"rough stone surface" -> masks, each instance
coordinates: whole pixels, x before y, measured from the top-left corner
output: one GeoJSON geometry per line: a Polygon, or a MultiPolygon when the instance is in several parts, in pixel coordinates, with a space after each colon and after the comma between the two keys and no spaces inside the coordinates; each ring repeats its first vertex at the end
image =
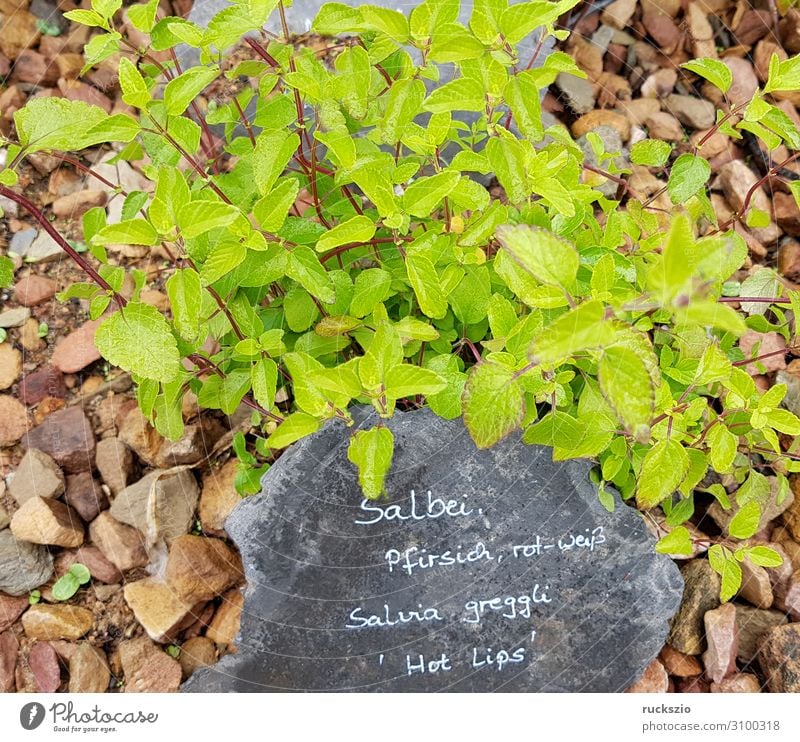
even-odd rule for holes
{"type": "Polygon", "coordinates": [[[86,642],[81,642],[70,658],[69,665],[69,682],[68,689],[70,693],[104,693],[108,688],[111,675],[106,656],[102,650],[86,642]]]}
{"type": "Polygon", "coordinates": [[[182,676],[184,680],[191,676],[198,668],[212,665],[216,660],[216,647],[213,641],[203,636],[198,636],[190,639],[183,643],[180,655],[178,659],[182,670],[182,676]]]}
{"type": "Polygon", "coordinates": [[[166,581],[180,599],[190,604],[209,600],[241,581],[243,577],[240,558],[233,549],[219,539],[188,535],[184,535],[175,539],[171,545],[165,573],[166,581]]]}
{"type": "MultiPolygon", "coordinates": [[[[778,491],[772,479],[772,489],[769,497],[766,502],[762,504],[762,513],[758,528],[760,532],[772,521],[793,505],[795,498],[791,491],[779,504],[777,499],[778,491]]],[[[729,523],[738,512],[740,507],[735,498],[731,498],[731,509],[725,510],[715,501],[708,509],[708,513],[722,530],[727,530],[729,523]]]]}
{"type": "Polygon", "coordinates": [[[703,617],[706,612],[719,606],[720,577],[713,571],[707,561],[698,559],[690,562],[681,569],[685,584],[681,605],[679,610],[672,620],[670,632],[666,642],[675,649],[686,654],[693,655],[701,655],[705,648],[703,617]]]}
{"type": "Polygon", "coordinates": [[[91,629],[93,621],[92,613],[88,609],[71,605],[52,605],[39,604],[31,606],[23,615],[22,622],[25,633],[29,638],[47,641],[60,639],[77,640],[91,629]]]}
{"type": "Polygon", "coordinates": [[[718,683],[728,675],[735,671],[738,648],[738,636],[736,630],[736,610],[734,604],[726,603],[715,609],[706,612],[704,616],[705,633],[708,647],[703,656],[703,663],[705,667],[707,677],[718,683]]]}
{"type": "Polygon", "coordinates": [[[12,596],[19,596],[24,595],[48,581],[53,573],[53,560],[47,549],[39,545],[17,540],[9,529],[0,531],[0,590],[12,596]]]}
{"type": "Polygon", "coordinates": [[[182,437],[176,441],[164,440],[159,449],[155,459],[155,465],[160,468],[168,468],[183,465],[192,465],[209,456],[216,442],[224,434],[225,430],[215,418],[206,418],[198,423],[186,425],[182,437]]]}
{"type": "Polygon", "coordinates": [[[4,631],[11,626],[28,607],[29,602],[26,596],[11,596],[0,593],[0,632],[4,631]]]}
{"type": "Polygon", "coordinates": [[[10,528],[15,538],[37,544],[61,546],[71,548],[80,546],[84,539],[84,525],[76,512],[60,501],[38,497],[32,497],[26,501],[12,517],[10,528]]]}
{"type": "Polygon", "coordinates": [[[15,689],[15,670],[18,657],[19,643],[15,635],[10,631],[5,631],[0,634],[0,692],[13,692],[15,689]]]}
{"type": "Polygon", "coordinates": [[[772,629],[787,623],[788,619],[782,612],[775,610],[764,610],[745,605],[736,604],[736,628],[738,636],[738,647],[737,658],[743,663],[748,664],[756,658],[758,647],[761,641],[772,629]]]}
{"type": "MultiPolygon", "coordinates": [[[[748,192],[759,181],[759,176],[741,160],[736,159],[722,166],[719,172],[719,181],[728,202],[734,210],[740,210],[746,201],[748,192]]],[[[767,227],[755,228],[751,230],[754,236],[763,243],[773,243],[780,235],[780,229],[776,224],[770,223],[767,227]]],[[[749,205],[767,213],[771,213],[771,206],[769,197],[763,187],[758,187],[752,196],[749,205]]]]}
{"type": "Polygon", "coordinates": [[[60,259],[64,256],[63,250],[47,232],[41,231],[31,243],[26,248],[21,254],[28,262],[48,262],[60,259]]]}
{"type": "Polygon", "coordinates": [[[84,545],[77,549],[64,551],[57,557],[55,564],[56,574],[60,576],[66,572],[73,563],[81,563],[89,569],[93,581],[109,584],[120,583],[123,579],[123,573],[105,557],[98,547],[91,545],[84,545]]]}
{"type": "Polygon", "coordinates": [[[795,623],[774,628],[764,637],[759,649],[759,663],[769,690],[774,693],[793,692],[800,692],[800,624],[795,623]]]}
{"type": "Polygon", "coordinates": [[[666,669],[669,675],[677,677],[693,677],[701,674],[703,669],[697,657],[679,652],[667,644],[662,650],[659,656],[660,660],[666,669]]]}
{"type": "Polygon", "coordinates": [[[712,681],[710,689],[712,693],[761,693],[761,685],[759,679],[754,675],[750,673],[736,673],[726,678],[718,683],[712,681]]]}
{"type": "Polygon", "coordinates": [[[0,312],[0,328],[9,328],[22,326],[31,315],[31,310],[26,307],[17,307],[0,312]]]}
{"type": "Polygon", "coordinates": [[[89,471],[67,476],[66,485],[65,501],[78,512],[82,519],[88,523],[95,519],[99,513],[109,507],[108,497],[89,471]]]}
{"type": "Polygon", "coordinates": [[[17,302],[27,307],[35,306],[54,297],[58,289],[57,282],[46,277],[35,274],[31,274],[24,277],[17,282],[14,287],[14,296],[17,302]]]}
{"type": "Polygon", "coordinates": [[[218,645],[228,646],[233,644],[240,630],[242,613],[244,604],[244,596],[240,590],[232,590],[222,596],[222,600],[211,621],[206,632],[206,636],[218,645]]]}
{"type": "Polygon", "coordinates": [[[219,535],[223,535],[225,522],[227,518],[242,498],[235,490],[234,482],[238,469],[238,463],[237,459],[231,459],[218,469],[211,470],[203,478],[198,511],[203,532],[219,535]]]}
{"type": "Polygon", "coordinates": [[[16,399],[9,395],[0,395],[0,448],[11,446],[17,443],[25,434],[28,429],[28,425],[27,412],[24,406],[16,399]]]}
{"type": "MultiPolygon", "coordinates": [[[[305,689],[348,689],[486,691],[623,691],[640,678],[663,645],[669,619],[679,604],[681,584],[677,569],[669,558],[656,554],[640,514],[620,503],[612,517],[599,503],[585,461],[554,465],[548,448],[524,445],[515,436],[484,452],[476,449],[461,421],[444,421],[428,410],[397,414],[387,422],[395,437],[394,464],[387,480],[388,499],[379,505],[362,502],[355,468],[347,460],[346,451],[352,432],[335,422],[287,451],[264,477],[264,494],[242,500],[226,526],[242,555],[249,587],[234,655],[194,674],[185,687],[195,691],[305,689]],[[508,619],[489,609],[469,623],[472,601],[514,596],[532,606],[527,618],[508,619]],[[521,662],[503,672],[475,670],[473,653],[501,647],[520,651],[521,662]],[[360,619],[418,609],[420,604],[439,615],[392,626],[361,626],[360,619]],[[407,662],[418,658],[439,659],[444,651],[454,668],[445,675],[407,673],[407,662]],[[405,553],[414,566],[414,554],[446,554],[470,560],[405,571],[401,565],[405,553]],[[540,602],[544,590],[550,603],[540,602]]],[[[377,418],[361,409],[354,412],[359,427],[372,428],[377,418]]],[[[214,617],[206,636],[216,641],[225,638],[214,617]]],[[[233,605],[227,593],[221,606],[233,605]]]]}
{"type": "Polygon", "coordinates": [[[178,467],[168,470],[157,470],[147,475],[138,482],[125,488],[114,500],[109,513],[118,520],[136,528],[145,535],[147,545],[150,547],[161,541],[171,542],[175,538],[189,531],[197,504],[199,489],[191,470],[185,467],[178,467]]]}
{"type": "Polygon", "coordinates": [[[76,373],[100,358],[100,354],[95,345],[94,340],[95,330],[102,320],[90,320],[60,340],[52,353],[51,362],[56,368],[65,373],[76,373]]]}
{"type": "Polygon", "coordinates": [[[627,693],[663,693],[667,692],[669,685],[669,678],[666,670],[663,664],[657,658],[646,668],[641,678],[627,689],[627,693]]]}
{"type": "Polygon", "coordinates": [[[96,450],[96,466],[103,480],[115,496],[127,486],[134,467],[133,453],[119,438],[111,437],[98,442],[96,450]]]}
{"type": "Polygon", "coordinates": [[[773,591],[768,570],[758,565],[753,564],[747,559],[741,563],[742,575],[742,582],[739,595],[757,608],[768,609],[772,606],[774,599],[773,591]]]}
{"type": "Polygon", "coordinates": [[[52,693],[57,690],[61,682],[58,657],[52,646],[46,642],[37,642],[31,647],[28,657],[28,663],[34,677],[38,691],[45,693],[52,693]]]}
{"type": "Polygon", "coordinates": [[[22,354],[8,343],[0,343],[0,390],[5,390],[10,388],[19,378],[22,371],[22,354]]]}
{"type": "Polygon", "coordinates": [[[48,454],[68,473],[73,473],[91,470],[93,466],[96,442],[90,423],[80,406],[74,406],[52,413],[41,424],[29,431],[25,437],[24,444],[27,449],[36,448],[48,454]]]}
{"type": "Polygon", "coordinates": [[[134,528],[118,521],[111,516],[107,510],[100,513],[90,525],[89,532],[91,540],[100,550],[107,559],[119,569],[123,571],[137,567],[145,566],[148,562],[148,558],[142,534],[134,528]]]}
{"type": "Polygon", "coordinates": [[[24,376],[19,386],[19,398],[25,404],[30,406],[37,404],[47,397],[64,399],[67,391],[63,374],[51,366],[45,366],[32,373],[24,376]]]}
{"type": "Polygon", "coordinates": [[[181,666],[177,661],[170,657],[145,637],[122,642],[119,647],[119,655],[125,680],[124,692],[173,692],[178,689],[181,679],[181,666]]]}
{"type": "Polygon", "coordinates": [[[146,419],[139,408],[135,407],[129,411],[122,421],[119,432],[119,439],[130,447],[146,464],[155,465],[158,452],[164,439],[146,419]]]}
{"type": "Polygon", "coordinates": [[[139,622],[152,640],[161,643],[172,641],[179,629],[191,623],[198,612],[193,604],[184,602],[169,584],[157,578],[148,577],[125,585],[123,596],[139,622]]]}
{"type": "Polygon", "coordinates": [[[32,497],[52,498],[57,497],[65,491],[65,481],[63,473],[50,456],[36,449],[29,449],[21,460],[8,488],[10,493],[20,506],[32,497]]]}

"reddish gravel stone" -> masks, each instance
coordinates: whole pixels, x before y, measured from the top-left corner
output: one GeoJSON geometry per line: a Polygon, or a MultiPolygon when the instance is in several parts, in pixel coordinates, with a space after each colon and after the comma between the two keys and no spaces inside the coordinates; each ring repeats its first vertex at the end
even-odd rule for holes
{"type": "Polygon", "coordinates": [[[14,286],[14,297],[16,301],[24,306],[29,307],[34,306],[50,299],[54,296],[58,290],[58,284],[51,279],[34,274],[21,278],[14,286]]]}
{"type": "Polygon", "coordinates": [[[60,684],[60,669],[57,654],[50,644],[46,642],[38,642],[31,648],[28,659],[28,663],[40,692],[49,693],[55,692],[60,684]]]}
{"type": "Polygon", "coordinates": [[[19,398],[26,406],[32,406],[37,404],[47,397],[65,399],[67,390],[62,373],[51,366],[45,366],[25,376],[19,384],[19,398]]]}
{"type": "Polygon", "coordinates": [[[59,341],[54,349],[51,359],[52,364],[58,369],[65,373],[74,373],[81,370],[101,357],[94,343],[94,334],[101,320],[93,320],[86,323],[59,341]]]}
{"type": "Polygon", "coordinates": [[[29,604],[27,596],[13,597],[0,592],[0,632],[4,631],[12,625],[27,608],[29,604]]]}
{"type": "Polygon", "coordinates": [[[110,562],[105,557],[97,547],[92,545],[84,545],[77,549],[64,551],[56,558],[55,565],[56,574],[61,575],[68,571],[69,567],[76,563],[84,564],[89,570],[93,580],[109,584],[121,583],[123,579],[123,573],[110,562]]]}
{"type": "Polygon", "coordinates": [[[70,506],[74,508],[86,523],[93,521],[101,511],[109,508],[109,502],[105,493],[89,471],[67,476],[65,499],[70,506]]]}
{"type": "Polygon", "coordinates": [[[25,435],[23,443],[26,448],[36,448],[48,454],[68,473],[76,473],[82,471],[89,471],[93,468],[96,442],[90,423],[80,406],[74,406],[52,413],[41,424],[31,430],[25,435]]]}
{"type": "Polygon", "coordinates": [[[9,395],[0,395],[0,448],[15,445],[25,434],[28,428],[27,412],[25,407],[15,398],[9,395]]]}
{"type": "Polygon", "coordinates": [[[0,692],[13,692],[15,688],[15,670],[17,662],[19,645],[16,636],[10,631],[6,631],[0,634],[0,692]]]}

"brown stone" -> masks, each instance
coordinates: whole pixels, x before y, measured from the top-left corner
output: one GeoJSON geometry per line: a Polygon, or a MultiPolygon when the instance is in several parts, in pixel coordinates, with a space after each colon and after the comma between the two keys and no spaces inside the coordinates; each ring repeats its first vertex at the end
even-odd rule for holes
{"type": "Polygon", "coordinates": [[[742,571],[742,583],[739,591],[739,595],[757,608],[768,609],[773,605],[774,597],[769,572],[763,567],[751,563],[748,558],[740,564],[742,571]]]}
{"type": "Polygon", "coordinates": [[[83,542],[84,536],[83,524],[76,512],[60,501],[33,496],[25,502],[12,517],[10,528],[16,539],[32,543],[63,546],[68,548],[80,546],[83,542]]]}
{"type": "Polygon", "coordinates": [[[598,109],[583,115],[572,124],[572,132],[574,137],[579,137],[604,125],[609,126],[616,130],[620,135],[623,141],[629,140],[631,127],[629,120],[624,116],[609,110],[598,109]]]}
{"type": "Polygon", "coordinates": [[[791,8],[779,23],[778,28],[779,36],[783,45],[788,52],[795,53],[800,52],[800,13],[796,8],[791,8]]]}
{"type": "Polygon", "coordinates": [[[58,497],[64,492],[65,484],[64,475],[53,459],[46,454],[36,449],[29,449],[21,460],[9,486],[9,492],[20,506],[33,497],[41,497],[46,499],[58,497]]]}
{"type": "Polygon", "coordinates": [[[637,0],[615,0],[602,12],[601,21],[605,24],[619,30],[624,30],[628,25],[636,9],[637,4],[637,0]]]}
{"type": "Polygon", "coordinates": [[[643,676],[626,690],[627,693],[663,693],[667,692],[669,685],[669,679],[665,668],[657,658],[645,669],[643,676]]]}
{"type": "Polygon", "coordinates": [[[13,62],[21,52],[35,47],[41,35],[38,29],[36,17],[25,10],[17,9],[12,13],[6,14],[0,21],[0,52],[13,62]]]}
{"type": "Polygon", "coordinates": [[[84,545],[76,550],[67,550],[58,555],[55,561],[55,573],[60,576],[67,572],[73,564],[80,563],[87,567],[92,576],[92,580],[108,584],[122,583],[123,573],[105,557],[98,547],[91,545],[84,545]]]}
{"type": "Polygon", "coordinates": [[[64,399],[67,392],[63,374],[51,366],[43,366],[34,372],[25,376],[19,384],[19,396],[21,401],[29,407],[37,404],[47,397],[64,399]]]}
{"type": "Polygon", "coordinates": [[[0,633],[9,628],[22,614],[29,606],[29,602],[27,596],[10,596],[0,592],[0,633]]]}
{"type": "Polygon", "coordinates": [[[0,94],[0,112],[4,121],[9,121],[13,120],[13,113],[24,106],[26,100],[25,96],[16,84],[12,84],[0,94]]]}
{"type": "Polygon", "coordinates": [[[92,470],[94,464],[95,438],[90,423],[80,406],[74,406],[53,413],[46,418],[43,423],[27,433],[24,443],[26,448],[37,448],[48,454],[68,473],[92,470]]]}
{"type": "Polygon", "coordinates": [[[29,638],[47,641],[59,639],[77,640],[89,631],[93,624],[93,615],[88,609],[71,605],[52,605],[39,604],[31,606],[23,615],[22,622],[25,633],[29,638]]]}
{"type": "Polygon", "coordinates": [[[178,662],[170,657],[145,637],[122,642],[119,647],[119,656],[125,679],[124,692],[175,692],[179,687],[181,680],[181,667],[178,662]]]}
{"type": "MultiPolygon", "coordinates": [[[[751,188],[758,182],[759,178],[743,161],[737,159],[725,164],[719,171],[719,183],[727,200],[735,211],[739,212],[743,207],[751,188]]],[[[780,235],[780,229],[776,224],[772,223],[766,227],[756,228],[751,229],[754,236],[763,243],[768,244],[777,240],[780,235]]],[[[754,191],[748,206],[770,214],[771,210],[770,201],[762,186],[754,191]]]]}
{"type": "Polygon", "coordinates": [[[17,302],[28,307],[34,306],[50,299],[54,297],[58,289],[58,283],[46,277],[35,274],[29,274],[18,281],[14,287],[14,296],[17,302]]]}
{"type": "Polygon", "coordinates": [[[112,112],[113,104],[109,97],[96,88],[92,86],[74,79],[66,79],[62,78],[58,80],[58,86],[63,96],[69,100],[76,100],[100,107],[108,113],[112,112]]]}
{"type": "Polygon", "coordinates": [[[761,686],[760,682],[756,676],[750,673],[736,673],[724,679],[718,683],[712,682],[710,689],[712,693],[761,693],[761,686]]]}
{"type": "Polygon", "coordinates": [[[216,661],[216,646],[209,638],[197,636],[190,639],[182,644],[179,659],[182,671],[182,676],[184,680],[191,676],[196,669],[214,664],[216,661]]]}
{"type": "Polygon", "coordinates": [[[690,677],[702,674],[702,666],[695,656],[685,654],[678,651],[666,644],[660,653],[659,658],[666,669],[669,675],[680,677],[690,677]]]}
{"type": "Polygon", "coordinates": [[[15,445],[25,434],[28,428],[27,412],[24,406],[12,396],[8,395],[0,395],[0,448],[15,445]]]}
{"type": "Polygon", "coordinates": [[[76,373],[101,357],[94,343],[95,331],[101,320],[90,320],[58,342],[53,352],[51,359],[52,364],[64,373],[76,373]]]}
{"type": "Polygon", "coordinates": [[[237,553],[220,539],[185,534],[172,541],[165,573],[165,580],[181,600],[188,604],[194,604],[212,599],[243,580],[241,561],[237,553]]]}
{"type": "Polygon", "coordinates": [[[5,631],[0,634],[0,693],[13,692],[15,689],[15,673],[18,657],[19,643],[15,635],[10,631],[5,631]]]}
{"type": "Polygon", "coordinates": [[[164,439],[149,422],[138,407],[130,410],[121,423],[118,437],[127,445],[147,464],[155,465],[157,455],[164,439]]]}
{"type": "Polygon", "coordinates": [[[186,425],[182,437],[176,441],[164,439],[156,456],[155,465],[160,468],[169,468],[182,465],[193,465],[208,457],[215,444],[225,433],[225,429],[215,417],[205,417],[197,423],[186,425]]]}
{"type": "Polygon", "coordinates": [[[707,129],[715,124],[715,108],[713,104],[706,100],[687,95],[671,94],[664,100],[665,109],[671,113],[682,123],[695,129],[707,129]]]}
{"type": "Polygon", "coordinates": [[[46,347],[46,343],[39,335],[39,323],[34,317],[29,317],[22,326],[20,330],[20,342],[24,350],[32,352],[37,352],[42,350],[46,347]]]}
{"type": "Polygon", "coordinates": [[[63,52],[57,55],[54,60],[58,70],[59,76],[68,79],[76,79],[79,75],[84,65],[84,60],[83,55],[75,53],[63,52]]]}
{"type": "Polygon", "coordinates": [[[646,12],[643,17],[642,21],[649,35],[666,54],[672,53],[677,47],[681,39],[681,33],[677,25],[669,16],[659,13],[652,13],[646,12]]]}
{"type": "Polygon", "coordinates": [[[94,520],[101,511],[109,507],[108,497],[89,471],[67,476],[65,499],[68,504],[76,510],[84,521],[88,523],[94,520]]]}
{"type": "Polygon", "coordinates": [[[37,642],[31,647],[28,657],[28,665],[34,677],[39,692],[48,693],[54,693],[59,687],[61,683],[59,660],[54,648],[48,642],[37,642]]]}
{"type": "Polygon", "coordinates": [[[218,469],[209,471],[203,478],[202,489],[199,505],[199,516],[202,528],[205,532],[220,535],[224,534],[225,521],[235,506],[241,501],[241,496],[235,491],[234,482],[239,467],[237,459],[231,459],[218,469]]]}
{"type": "Polygon", "coordinates": [[[10,388],[18,379],[22,370],[22,354],[8,343],[2,342],[0,345],[0,390],[4,390],[10,388]]]}
{"type": "Polygon", "coordinates": [[[800,621],[800,570],[794,572],[791,576],[785,583],[776,585],[776,607],[780,609],[789,615],[792,621],[800,621]]]}
{"type": "MultiPolygon", "coordinates": [[[[771,482],[772,489],[769,497],[765,503],[760,503],[762,512],[759,524],[758,531],[764,530],[773,520],[793,506],[796,499],[791,491],[779,504],[777,484],[773,478],[771,482]]],[[[712,503],[707,512],[722,530],[727,530],[729,523],[739,511],[740,507],[735,498],[731,498],[733,507],[725,511],[717,502],[712,503]]],[[[783,519],[787,521],[785,514],[783,519]]]]}
{"type": "Polygon", "coordinates": [[[644,125],[647,119],[660,112],[660,104],[657,100],[649,98],[639,98],[628,101],[621,101],[618,105],[617,111],[631,120],[632,124],[638,126],[644,125]]]}
{"type": "Polygon", "coordinates": [[[776,191],[773,195],[773,208],[776,221],[786,234],[795,237],[800,236],[800,211],[792,195],[776,191]]]}
{"type": "Polygon", "coordinates": [[[669,113],[660,111],[653,114],[646,119],[645,123],[651,138],[677,142],[683,140],[685,133],[679,121],[669,113]]]}
{"type": "Polygon", "coordinates": [[[13,78],[20,82],[43,86],[53,85],[58,80],[58,71],[56,67],[48,62],[44,55],[31,49],[25,49],[18,54],[13,69],[13,78]]]}
{"type": "Polygon", "coordinates": [[[707,611],[704,615],[705,633],[708,646],[702,657],[707,677],[713,681],[719,683],[728,675],[736,670],[736,658],[738,650],[738,637],[736,629],[736,610],[734,604],[726,603],[715,609],[707,611]]]}
{"type": "Polygon", "coordinates": [[[717,608],[720,604],[720,577],[704,559],[696,559],[687,563],[681,570],[685,584],[682,601],[677,614],[673,617],[667,643],[684,654],[699,655],[705,650],[705,636],[703,618],[706,612],[717,608]]]}
{"type": "Polygon", "coordinates": [[[222,596],[222,601],[215,614],[206,632],[206,636],[215,643],[221,645],[232,645],[239,631],[241,614],[245,597],[239,589],[229,591],[222,596]]]}
{"type": "Polygon", "coordinates": [[[789,239],[782,242],[778,250],[777,259],[778,272],[786,278],[795,283],[800,282],[800,242],[793,239],[789,239]]]}
{"type": "Polygon", "coordinates": [[[730,68],[733,78],[733,82],[726,95],[727,100],[733,105],[739,105],[749,102],[760,85],[752,64],[744,58],[732,57],[725,57],[723,61],[730,68]]]}
{"type": "Polygon", "coordinates": [[[800,692],[800,624],[795,623],[774,628],[764,637],[760,645],[758,657],[760,666],[769,690],[775,693],[800,692]]]}
{"type": "Polygon", "coordinates": [[[727,151],[730,145],[730,141],[728,137],[717,130],[709,135],[709,130],[699,130],[692,134],[689,140],[691,145],[698,148],[699,153],[704,157],[709,158],[713,158],[727,151]],[[702,146],[699,142],[703,142],[702,146]]]}
{"type": "Polygon", "coordinates": [[[114,495],[122,491],[129,483],[134,467],[134,462],[131,450],[119,438],[109,437],[98,442],[96,452],[96,466],[105,483],[114,495]]]}
{"type": "Polygon", "coordinates": [[[171,585],[157,578],[149,577],[124,585],[124,597],[139,622],[153,641],[161,643],[173,641],[180,630],[194,621],[199,607],[192,603],[184,602],[171,585]]]}
{"type": "Polygon", "coordinates": [[[108,198],[106,192],[97,190],[83,190],[58,198],[52,205],[53,212],[56,216],[61,218],[78,219],[89,210],[92,208],[105,206],[108,198]]]}
{"type": "Polygon", "coordinates": [[[70,693],[102,693],[108,690],[111,675],[106,656],[102,650],[86,642],[81,642],[73,654],[69,662],[69,684],[68,689],[70,693]]]}
{"type": "Polygon", "coordinates": [[[714,30],[708,19],[704,4],[697,0],[690,0],[686,9],[686,19],[689,29],[689,37],[692,41],[692,49],[694,58],[718,58],[714,30]]]}
{"type": "Polygon", "coordinates": [[[123,572],[136,567],[145,566],[148,562],[143,535],[134,528],[119,522],[106,511],[102,511],[90,525],[89,531],[92,542],[96,545],[108,560],[123,572]]]}

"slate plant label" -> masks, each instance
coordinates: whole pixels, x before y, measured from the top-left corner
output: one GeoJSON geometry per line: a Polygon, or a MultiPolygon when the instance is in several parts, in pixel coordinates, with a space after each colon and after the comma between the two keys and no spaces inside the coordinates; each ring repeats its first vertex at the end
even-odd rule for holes
{"type": "MultiPolygon", "coordinates": [[[[656,554],[639,513],[618,501],[613,515],[599,505],[587,462],[552,463],[550,450],[508,439],[489,450],[477,450],[460,421],[444,421],[427,409],[398,414],[386,422],[396,437],[395,465],[388,479],[388,498],[380,501],[361,499],[355,467],[342,456],[352,431],[335,422],[288,450],[264,477],[264,493],[241,501],[226,526],[242,552],[248,584],[236,654],[194,674],[184,689],[196,691],[620,691],[636,680],[663,645],[668,620],[678,607],[683,583],[669,558],[656,554]]],[[[356,410],[357,427],[375,425],[375,416],[356,410]]]]}

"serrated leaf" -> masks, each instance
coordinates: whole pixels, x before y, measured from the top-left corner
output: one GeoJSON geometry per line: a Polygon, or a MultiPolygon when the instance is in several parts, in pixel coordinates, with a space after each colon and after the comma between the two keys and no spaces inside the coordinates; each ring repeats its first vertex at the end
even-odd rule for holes
{"type": "Polygon", "coordinates": [[[672,150],[672,146],[667,142],[659,140],[647,139],[635,143],[631,148],[630,154],[631,162],[638,165],[659,168],[664,166],[668,160],[672,150]]]}
{"type": "Polygon", "coordinates": [[[446,380],[430,369],[404,363],[391,367],[387,372],[385,379],[385,391],[388,398],[395,399],[417,395],[432,395],[443,390],[446,385],[446,380]]]}
{"type": "Polygon", "coordinates": [[[177,77],[169,81],[165,87],[163,99],[168,114],[175,116],[182,114],[199,94],[219,76],[220,72],[219,68],[215,65],[209,67],[199,66],[188,69],[177,77]]]}
{"type": "Polygon", "coordinates": [[[185,239],[192,239],[212,230],[230,225],[242,214],[237,207],[227,203],[204,200],[188,202],[179,208],[177,215],[177,222],[185,239]]]}
{"type": "Polygon", "coordinates": [[[323,252],[348,243],[368,242],[374,236],[376,229],[374,221],[363,215],[357,215],[345,221],[326,231],[318,240],[315,247],[317,252],[323,252]]]}
{"type": "Polygon", "coordinates": [[[289,254],[289,258],[286,269],[286,274],[291,278],[296,281],[311,294],[324,303],[329,304],[333,303],[336,299],[332,281],[328,273],[322,265],[313,250],[303,245],[297,245],[289,254]]]}
{"type": "Polygon", "coordinates": [[[295,412],[288,416],[284,420],[277,428],[267,440],[266,445],[271,448],[282,449],[302,438],[315,432],[320,428],[322,424],[320,420],[308,414],[301,412],[295,412]]]}
{"type": "Polygon", "coordinates": [[[693,548],[690,535],[688,529],[684,526],[676,526],[667,534],[660,539],[655,546],[655,550],[659,553],[673,555],[682,555],[691,556],[693,552],[693,548]]]}
{"type": "Polygon", "coordinates": [[[761,515],[761,509],[758,503],[754,500],[750,500],[741,506],[728,525],[728,532],[732,537],[740,539],[746,539],[751,537],[758,531],[761,515]]]}
{"type": "Polygon", "coordinates": [[[667,188],[670,198],[674,204],[684,203],[704,188],[711,175],[711,167],[705,158],[688,153],[684,153],[677,158],[672,165],[668,181],[667,188]]]}
{"type": "Polygon", "coordinates": [[[579,266],[578,253],[574,245],[544,229],[523,225],[497,227],[496,235],[502,246],[521,267],[543,283],[556,286],[567,287],[574,282],[579,266]]]}
{"type": "Polygon", "coordinates": [[[666,439],[658,442],[648,451],[643,459],[638,479],[636,497],[637,503],[641,508],[648,509],[654,507],[677,490],[689,468],[689,458],[682,445],[673,439],[666,439]]]}
{"type": "Polygon", "coordinates": [[[287,179],[276,186],[266,195],[261,198],[253,207],[253,213],[258,222],[264,230],[275,233],[279,231],[283,225],[290,209],[296,200],[299,189],[299,181],[295,179],[287,179]]]}
{"type": "Polygon", "coordinates": [[[447,303],[438,273],[430,259],[423,254],[409,254],[406,260],[406,268],[408,277],[422,312],[427,316],[436,319],[444,317],[447,312],[447,303]]]}
{"type": "Polygon", "coordinates": [[[783,558],[778,552],[771,548],[766,546],[754,546],[747,549],[747,558],[755,565],[764,567],[773,568],[781,566],[784,562],[783,558]]]}
{"type": "Polygon", "coordinates": [[[380,268],[368,268],[359,272],[355,279],[353,293],[350,306],[350,313],[354,316],[359,318],[364,317],[372,312],[376,304],[383,302],[389,297],[391,290],[391,274],[380,268]]]}
{"type": "Polygon", "coordinates": [[[446,171],[432,176],[420,178],[406,188],[402,201],[404,209],[413,216],[426,217],[436,208],[437,208],[456,186],[461,177],[459,172],[446,171]]]}
{"type": "Polygon", "coordinates": [[[276,362],[269,358],[261,358],[253,364],[251,371],[251,379],[253,395],[256,401],[266,410],[270,410],[274,403],[277,384],[278,372],[276,362]]]}
{"type": "Polygon", "coordinates": [[[121,57],[118,66],[119,83],[123,94],[122,97],[124,102],[137,108],[145,108],[151,99],[151,95],[143,77],[135,65],[126,57],[121,57]]]}
{"type": "Polygon", "coordinates": [[[176,341],[165,318],[155,307],[138,302],[129,302],[125,308],[116,312],[100,324],[95,335],[95,344],[100,353],[111,363],[142,378],[165,382],[173,380],[181,372],[180,357],[176,341]]]}
{"type": "Polygon", "coordinates": [[[201,308],[202,304],[202,290],[200,276],[196,271],[186,268],[175,272],[166,282],[167,295],[169,297],[173,320],[176,329],[182,338],[190,342],[194,341],[199,333],[201,308]]]}
{"type": "Polygon", "coordinates": [[[20,144],[30,153],[50,149],[73,151],[83,148],[87,132],[107,118],[107,114],[102,108],[79,101],[74,101],[56,97],[31,99],[21,108],[14,113],[14,121],[20,144]]]}
{"type": "Polygon", "coordinates": [[[369,499],[376,499],[385,493],[385,479],[391,466],[394,448],[394,437],[391,431],[385,427],[376,427],[369,430],[359,430],[351,438],[348,450],[348,458],[358,469],[359,484],[365,497],[369,499]]]}
{"type": "Polygon", "coordinates": [[[730,68],[721,61],[716,59],[708,58],[693,59],[680,65],[680,66],[692,72],[709,81],[723,93],[726,93],[730,88],[733,82],[733,76],[730,68]]]}
{"type": "Polygon", "coordinates": [[[613,346],[605,350],[598,365],[598,379],[603,395],[614,410],[628,432],[638,438],[637,433],[643,429],[649,429],[655,405],[655,391],[649,371],[643,359],[630,348],[619,346],[613,346]]]}
{"type": "Polygon", "coordinates": [[[407,127],[420,111],[425,95],[425,85],[420,79],[404,79],[396,82],[392,85],[388,94],[384,114],[380,124],[383,143],[395,145],[402,137],[407,127]]]}
{"type": "Polygon", "coordinates": [[[486,448],[490,447],[519,427],[522,422],[525,411],[524,391],[513,370],[505,366],[491,362],[483,362],[474,366],[468,376],[462,397],[464,422],[478,448],[486,448]]]}
{"type": "Polygon", "coordinates": [[[483,86],[476,80],[472,78],[458,78],[433,90],[423,104],[424,109],[432,113],[446,113],[454,111],[482,111],[486,104],[483,86]]]}
{"type": "Polygon", "coordinates": [[[98,231],[92,238],[92,242],[99,245],[120,244],[151,246],[157,245],[160,241],[158,234],[151,224],[143,219],[132,219],[114,224],[107,225],[98,231]]]}

